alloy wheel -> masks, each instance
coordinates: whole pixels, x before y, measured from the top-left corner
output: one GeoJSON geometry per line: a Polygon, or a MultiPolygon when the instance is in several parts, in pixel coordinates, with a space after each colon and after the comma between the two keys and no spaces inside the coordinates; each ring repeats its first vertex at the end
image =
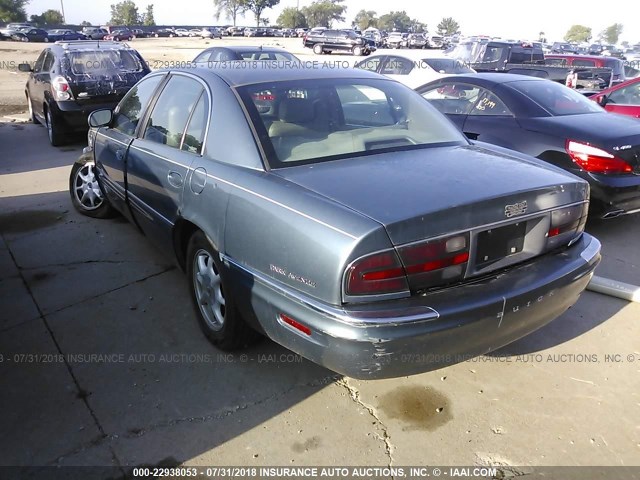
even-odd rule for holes
{"type": "Polygon", "coordinates": [[[73,192],[77,200],[82,207],[89,211],[98,209],[102,204],[104,200],[98,183],[94,173],[94,163],[87,163],[81,168],[77,172],[74,182],[74,187],[73,192]]]}

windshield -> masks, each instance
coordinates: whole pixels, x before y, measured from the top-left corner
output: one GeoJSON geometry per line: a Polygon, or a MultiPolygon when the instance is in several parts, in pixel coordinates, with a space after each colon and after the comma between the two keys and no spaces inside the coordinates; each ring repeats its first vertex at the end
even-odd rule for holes
{"type": "Polygon", "coordinates": [[[510,82],[505,85],[522,93],[528,97],[554,116],[562,116],[606,112],[597,103],[590,100],[578,92],[559,83],[548,80],[541,81],[520,81],[510,82]]]}
{"type": "Polygon", "coordinates": [[[66,55],[71,64],[72,72],[77,75],[112,75],[119,72],[140,72],[143,68],[141,63],[137,57],[129,51],[125,50],[96,50],[94,51],[84,51],[70,52],[66,55]]]}
{"type": "Polygon", "coordinates": [[[269,163],[274,168],[290,166],[302,163],[315,163],[329,160],[402,149],[413,149],[445,144],[466,144],[465,138],[449,121],[414,92],[396,82],[373,79],[319,79],[313,80],[268,83],[239,87],[239,92],[258,134],[269,163]]]}

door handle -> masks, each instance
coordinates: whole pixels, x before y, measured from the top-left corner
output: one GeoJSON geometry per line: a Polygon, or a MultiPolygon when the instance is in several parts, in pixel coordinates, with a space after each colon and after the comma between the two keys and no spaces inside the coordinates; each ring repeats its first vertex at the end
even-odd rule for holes
{"type": "Polygon", "coordinates": [[[170,171],[167,176],[168,183],[172,186],[176,188],[181,188],[183,184],[183,179],[181,174],[177,172],[173,171],[170,171]]]}

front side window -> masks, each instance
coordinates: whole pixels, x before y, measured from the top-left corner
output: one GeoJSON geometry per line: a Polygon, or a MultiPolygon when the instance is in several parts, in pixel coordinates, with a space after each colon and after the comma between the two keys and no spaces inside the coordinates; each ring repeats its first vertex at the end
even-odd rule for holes
{"type": "Polygon", "coordinates": [[[449,83],[423,92],[422,95],[432,105],[444,114],[455,115],[464,115],[469,114],[476,103],[478,99],[482,89],[476,86],[462,83],[449,83]]]}
{"type": "Polygon", "coordinates": [[[44,63],[46,56],[49,51],[50,50],[43,50],[37,59],[34,66],[34,73],[39,73],[42,71],[44,63]]]}
{"type": "Polygon", "coordinates": [[[496,95],[489,91],[486,90],[480,95],[478,100],[470,111],[470,115],[483,116],[502,116],[511,115],[510,111],[502,101],[496,95]]]}
{"type": "Polygon", "coordinates": [[[148,77],[141,81],[128,92],[126,96],[122,99],[115,111],[111,127],[125,134],[133,136],[138,123],[141,117],[143,110],[149,102],[156,88],[164,77],[160,75],[148,77]]]}
{"type": "Polygon", "coordinates": [[[51,51],[48,51],[42,69],[46,72],[50,72],[54,64],[55,58],[51,51]]]}
{"type": "Polygon", "coordinates": [[[177,75],[170,78],[159,97],[149,118],[143,137],[148,140],[166,145],[171,147],[180,148],[184,131],[193,110],[203,92],[203,88],[199,82],[187,77],[177,75]]]}
{"type": "Polygon", "coordinates": [[[316,79],[300,81],[272,82],[239,87],[238,92],[248,112],[271,167],[276,168],[359,156],[387,151],[425,148],[446,144],[467,144],[466,140],[456,128],[419,96],[399,83],[376,79],[316,79]],[[269,108],[264,108],[264,92],[269,92],[269,108]]]}
{"type": "Polygon", "coordinates": [[[578,59],[574,59],[572,63],[572,66],[577,67],[595,67],[595,61],[591,60],[578,59]]]}

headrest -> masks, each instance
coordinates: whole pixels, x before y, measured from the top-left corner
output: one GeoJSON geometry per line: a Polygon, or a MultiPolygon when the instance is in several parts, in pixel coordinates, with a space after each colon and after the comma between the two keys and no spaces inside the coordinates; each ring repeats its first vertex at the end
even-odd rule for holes
{"type": "Polygon", "coordinates": [[[314,119],[314,114],[312,102],[308,99],[300,98],[285,98],[280,102],[278,114],[280,120],[293,123],[305,123],[310,122],[314,119]]]}

